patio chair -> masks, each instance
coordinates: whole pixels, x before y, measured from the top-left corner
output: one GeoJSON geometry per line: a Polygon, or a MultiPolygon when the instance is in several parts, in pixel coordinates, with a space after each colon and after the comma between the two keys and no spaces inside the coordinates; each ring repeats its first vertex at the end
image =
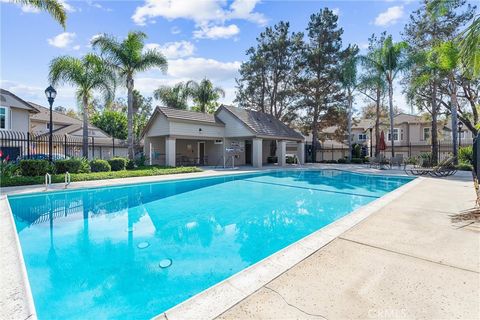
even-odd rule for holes
{"type": "Polygon", "coordinates": [[[438,165],[432,168],[423,168],[415,167],[404,171],[409,172],[414,175],[429,175],[433,177],[444,177],[456,174],[456,170],[453,164],[456,157],[449,157],[440,162],[438,165]]]}
{"type": "Polygon", "coordinates": [[[372,159],[372,157],[369,161],[369,167],[372,168],[372,167],[375,168],[384,169],[387,165],[388,167],[389,163],[386,159],[385,156],[379,154],[372,159]]]}
{"type": "Polygon", "coordinates": [[[392,168],[394,166],[398,166],[399,170],[404,162],[403,159],[403,155],[401,154],[399,154],[391,158],[390,159],[390,168],[392,168]]]}

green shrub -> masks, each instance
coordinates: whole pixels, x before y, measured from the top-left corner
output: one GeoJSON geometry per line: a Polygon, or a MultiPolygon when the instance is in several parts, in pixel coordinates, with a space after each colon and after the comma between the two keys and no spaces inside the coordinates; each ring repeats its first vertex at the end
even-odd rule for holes
{"type": "Polygon", "coordinates": [[[460,163],[473,164],[473,147],[471,146],[467,146],[463,147],[460,147],[458,153],[458,159],[460,163]]]}
{"type": "Polygon", "coordinates": [[[356,144],[353,149],[353,158],[359,158],[361,157],[361,153],[362,149],[360,144],[356,144]]]}
{"type": "Polygon", "coordinates": [[[144,167],[147,160],[146,156],[142,153],[139,157],[136,158],[134,164],[138,167],[144,167]]]}
{"type": "Polygon", "coordinates": [[[97,159],[90,161],[90,167],[92,172],[106,172],[111,171],[111,167],[109,163],[105,160],[97,159]]]}
{"type": "Polygon", "coordinates": [[[0,160],[0,176],[3,177],[10,177],[15,175],[19,173],[19,166],[16,164],[11,162],[3,161],[0,160]]]}
{"type": "Polygon", "coordinates": [[[127,159],[120,157],[115,157],[110,159],[109,158],[108,162],[110,166],[112,171],[118,171],[125,170],[126,168],[127,163],[127,159]]]}
{"type": "Polygon", "coordinates": [[[291,164],[295,163],[295,158],[292,156],[287,156],[286,158],[286,162],[287,164],[291,164]]]}
{"type": "Polygon", "coordinates": [[[454,167],[458,170],[463,171],[471,171],[473,170],[473,166],[471,164],[467,163],[461,163],[457,165],[454,167]]]}
{"type": "Polygon", "coordinates": [[[356,164],[362,164],[364,163],[364,159],[360,158],[352,158],[351,161],[351,163],[356,164]]]}
{"type": "Polygon", "coordinates": [[[20,172],[22,176],[43,176],[47,173],[52,173],[54,168],[53,168],[47,160],[33,160],[30,159],[26,160],[21,160],[20,163],[20,172]]]}
{"type": "Polygon", "coordinates": [[[135,169],[135,161],[128,159],[130,160],[127,160],[126,168],[127,170],[131,170],[135,169]]]}
{"type": "Polygon", "coordinates": [[[426,152],[424,153],[420,153],[418,157],[420,164],[423,167],[430,167],[432,164],[432,153],[430,152],[426,152]]]}
{"type": "Polygon", "coordinates": [[[338,159],[336,163],[342,164],[346,164],[348,162],[347,159],[343,158],[339,158],[341,159],[338,159]]]}
{"type": "Polygon", "coordinates": [[[54,166],[55,164],[56,173],[58,174],[62,174],[66,172],[73,173],[86,173],[90,172],[90,167],[88,162],[89,161],[84,158],[70,158],[72,159],[59,160],[55,161],[54,166]]]}
{"type": "MultiPolygon", "coordinates": [[[[342,163],[336,160],[326,160],[326,163],[333,164],[342,163]]],[[[339,160],[341,160],[340,158],[339,160]]]]}

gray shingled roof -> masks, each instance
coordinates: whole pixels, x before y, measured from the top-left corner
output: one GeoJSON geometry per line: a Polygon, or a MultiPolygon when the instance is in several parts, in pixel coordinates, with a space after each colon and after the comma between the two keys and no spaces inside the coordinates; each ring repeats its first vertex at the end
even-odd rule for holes
{"type": "Polygon", "coordinates": [[[222,107],[229,111],[241,121],[249,128],[255,133],[260,136],[283,137],[287,138],[303,140],[304,138],[300,133],[289,127],[282,122],[271,115],[261,112],[223,105],[222,107]]]}
{"type": "Polygon", "coordinates": [[[206,113],[178,109],[162,107],[157,107],[157,109],[168,118],[175,119],[193,121],[199,121],[207,123],[215,124],[220,125],[225,125],[218,119],[217,119],[215,115],[206,113]]]}

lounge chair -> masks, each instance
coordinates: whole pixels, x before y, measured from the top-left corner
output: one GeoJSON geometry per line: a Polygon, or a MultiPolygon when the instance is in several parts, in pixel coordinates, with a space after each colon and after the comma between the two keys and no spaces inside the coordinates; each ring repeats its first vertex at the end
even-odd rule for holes
{"type": "Polygon", "coordinates": [[[390,158],[390,167],[392,168],[394,166],[398,166],[399,170],[404,162],[403,159],[403,155],[399,154],[394,157],[390,158]]]}
{"type": "Polygon", "coordinates": [[[369,161],[369,167],[372,168],[372,167],[375,168],[384,169],[386,165],[387,167],[389,164],[389,163],[383,155],[379,155],[372,158],[369,161]]]}
{"type": "Polygon", "coordinates": [[[451,158],[447,158],[442,161],[436,166],[432,168],[426,168],[416,167],[406,170],[405,170],[408,175],[408,171],[409,172],[414,175],[428,175],[432,176],[441,177],[449,176],[455,174],[457,170],[455,168],[453,164],[455,159],[455,157],[449,157],[451,158]]]}

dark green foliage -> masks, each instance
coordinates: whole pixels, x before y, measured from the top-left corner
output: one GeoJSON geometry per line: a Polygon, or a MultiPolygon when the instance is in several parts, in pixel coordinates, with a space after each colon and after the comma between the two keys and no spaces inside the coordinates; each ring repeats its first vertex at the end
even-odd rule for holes
{"type": "Polygon", "coordinates": [[[129,159],[127,162],[126,167],[127,170],[131,170],[135,169],[135,161],[129,159]]]}
{"type": "Polygon", "coordinates": [[[86,173],[90,172],[90,167],[88,162],[89,161],[84,158],[70,158],[72,159],[59,160],[55,161],[54,166],[55,164],[55,170],[57,174],[62,174],[66,172],[73,173],[86,173]]]}
{"type": "Polygon", "coordinates": [[[119,157],[116,157],[109,159],[108,162],[110,165],[112,171],[119,171],[124,170],[126,169],[127,161],[129,161],[125,158],[119,157]]]}
{"type": "Polygon", "coordinates": [[[364,159],[360,158],[352,158],[351,161],[351,163],[356,164],[362,164],[364,163],[364,159]]]}
{"type": "MultiPolygon", "coordinates": [[[[194,167],[187,167],[169,168],[153,166],[145,168],[140,168],[133,170],[126,170],[114,172],[97,172],[87,173],[71,174],[71,182],[82,181],[87,181],[107,179],[125,178],[130,177],[152,176],[170,174],[197,172],[202,171],[198,168],[194,167]]],[[[44,184],[44,176],[31,177],[23,176],[13,176],[11,177],[2,177],[0,180],[0,187],[14,186],[27,185],[44,184]]],[[[64,174],[58,174],[56,175],[52,175],[52,183],[60,183],[64,182],[64,174]]]]}
{"type": "Polygon", "coordinates": [[[111,171],[111,167],[109,163],[106,160],[96,159],[90,162],[91,171],[94,172],[106,172],[111,171]]]}
{"type": "Polygon", "coordinates": [[[134,164],[139,167],[141,167],[145,166],[147,160],[146,156],[142,153],[139,157],[136,158],[134,164]]]}
{"type": "Polygon", "coordinates": [[[291,164],[295,163],[295,157],[289,156],[286,157],[286,162],[287,164],[291,164]]]}
{"type": "Polygon", "coordinates": [[[32,177],[35,176],[43,176],[47,173],[52,173],[53,169],[49,162],[46,160],[21,160],[20,163],[20,171],[21,175],[26,176],[32,177]]]}
{"type": "Polygon", "coordinates": [[[347,159],[343,158],[341,158],[337,160],[337,163],[341,164],[345,164],[348,163],[347,159]]]}
{"type": "Polygon", "coordinates": [[[127,117],[125,113],[121,111],[118,111],[105,109],[101,112],[94,114],[91,120],[92,124],[96,126],[115,138],[122,139],[127,139],[127,117]]]}

